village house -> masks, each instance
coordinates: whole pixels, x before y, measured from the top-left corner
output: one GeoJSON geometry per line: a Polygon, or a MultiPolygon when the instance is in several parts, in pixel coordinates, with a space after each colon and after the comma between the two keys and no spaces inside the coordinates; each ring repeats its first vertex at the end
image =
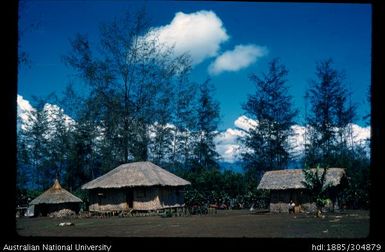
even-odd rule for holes
{"type": "Polygon", "coordinates": [[[132,210],[156,210],[168,208],[184,207],[184,187],[191,183],[173,174],[150,162],[136,162],[121,165],[105,174],[83,185],[82,189],[89,190],[89,211],[111,211],[116,212],[132,210]]]}
{"type": "Polygon", "coordinates": [[[70,212],[74,214],[78,213],[80,210],[80,205],[83,201],[81,199],[75,196],[63,188],[61,186],[58,180],[56,179],[52,187],[47,190],[37,197],[30,202],[30,206],[34,209],[32,215],[37,216],[42,216],[53,215],[59,211],[63,211],[70,212]]]}
{"type": "MultiPolygon", "coordinates": [[[[286,170],[274,170],[265,172],[258,186],[258,189],[270,190],[270,204],[269,206],[270,212],[289,212],[289,204],[292,200],[295,204],[295,211],[297,212],[301,211],[308,212],[316,212],[316,206],[314,202],[311,202],[311,198],[308,191],[302,183],[305,179],[302,169],[288,169],[286,170]]],[[[332,186],[330,192],[330,204],[326,206],[325,210],[333,211],[339,208],[338,192],[340,191],[341,183],[346,177],[344,169],[340,168],[328,168],[326,175],[326,184],[330,184],[332,186]]],[[[316,168],[311,170],[315,172],[316,168]]]]}

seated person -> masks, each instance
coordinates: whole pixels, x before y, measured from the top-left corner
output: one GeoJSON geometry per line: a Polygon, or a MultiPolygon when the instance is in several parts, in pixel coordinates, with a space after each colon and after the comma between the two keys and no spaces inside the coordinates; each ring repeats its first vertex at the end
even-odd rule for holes
{"type": "Polygon", "coordinates": [[[289,213],[293,212],[294,214],[295,210],[294,212],[295,204],[292,200],[291,200],[289,204],[289,213]]]}

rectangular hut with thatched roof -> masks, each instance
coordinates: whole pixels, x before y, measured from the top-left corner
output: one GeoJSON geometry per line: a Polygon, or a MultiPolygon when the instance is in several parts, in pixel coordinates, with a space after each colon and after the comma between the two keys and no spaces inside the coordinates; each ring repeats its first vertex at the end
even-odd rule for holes
{"type": "Polygon", "coordinates": [[[61,187],[58,180],[56,179],[52,187],[47,190],[37,197],[30,202],[30,206],[32,206],[34,210],[33,216],[56,216],[61,210],[62,214],[60,215],[68,215],[77,214],[80,210],[80,205],[82,202],[82,200],[61,187]]]}
{"type": "Polygon", "coordinates": [[[191,185],[189,182],[173,174],[150,162],[136,162],[121,165],[107,173],[83,185],[82,189],[89,190],[89,211],[115,211],[142,210],[157,210],[167,208],[184,207],[184,195],[183,190],[186,185],[191,185]]]}
{"type": "MultiPolygon", "coordinates": [[[[312,200],[309,193],[302,182],[306,180],[302,169],[289,169],[285,170],[277,170],[265,172],[258,186],[258,189],[270,190],[270,212],[282,212],[289,213],[289,206],[290,200],[294,202],[296,207],[296,211],[312,212],[316,212],[316,205],[312,200]]],[[[339,193],[342,179],[346,178],[345,172],[343,168],[328,168],[326,175],[326,184],[330,184],[332,186],[330,192],[330,203],[325,210],[333,210],[339,208],[338,201],[338,191],[339,193]]],[[[310,169],[314,172],[317,169],[310,169]]]]}

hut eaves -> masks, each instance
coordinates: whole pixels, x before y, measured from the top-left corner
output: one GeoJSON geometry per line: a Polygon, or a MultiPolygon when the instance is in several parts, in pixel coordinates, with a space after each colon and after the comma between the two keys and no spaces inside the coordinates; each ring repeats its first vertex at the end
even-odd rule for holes
{"type": "Polygon", "coordinates": [[[123,164],[103,175],[83,185],[81,189],[109,188],[121,188],[125,187],[148,186],[183,186],[191,184],[190,182],[183,179],[167,171],[152,163],[147,161],[148,162],[138,162],[123,164]]]}
{"type": "MultiPolygon", "coordinates": [[[[302,189],[306,187],[302,183],[305,179],[302,169],[290,169],[286,170],[278,170],[265,172],[257,188],[260,189],[280,190],[289,189],[302,189]]],[[[344,168],[328,168],[326,176],[326,183],[330,183],[332,186],[336,186],[340,184],[342,178],[345,174],[344,168]]],[[[312,171],[314,172],[317,170],[313,167],[312,171]]],[[[324,169],[319,169],[321,173],[324,169]]]]}

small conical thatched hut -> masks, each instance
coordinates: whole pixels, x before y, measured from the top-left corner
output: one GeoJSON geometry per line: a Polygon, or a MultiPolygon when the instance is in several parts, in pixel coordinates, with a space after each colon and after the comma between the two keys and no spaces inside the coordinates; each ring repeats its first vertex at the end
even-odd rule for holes
{"type": "Polygon", "coordinates": [[[83,185],[81,188],[89,190],[89,199],[90,203],[89,208],[90,211],[126,211],[131,209],[140,210],[155,210],[174,207],[180,207],[184,206],[184,199],[183,190],[184,186],[189,185],[189,182],[169,172],[150,162],[136,162],[121,165],[102,176],[83,185]]]}
{"type": "MultiPolygon", "coordinates": [[[[302,169],[288,169],[286,170],[277,170],[265,172],[257,188],[259,189],[270,190],[270,212],[289,212],[289,202],[292,200],[300,210],[310,212],[316,211],[316,205],[312,202],[309,194],[302,182],[306,180],[302,169]]],[[[326,184],[330,184],[332,187],[330,191],[330,197],[331,201],[330,209],[335,209],[339,207],[338,202],[338,193],[342,179],[346,176],[343,168],[328,168],[326,175],[326,184]]],[[[316,168],[311,170],[315,172],[316,168]]]]}
{"type": "Polygon", "coordinates": [[[44,216],[64,209],[68,209],[77,213],[79,212],[80,208],[80,203],[82,203],[82,200],[61,187],[58,180],[56,179],[52,187],[47,190],[39,196],[32,200],[29,204],[34,206],[34,216],[44,216]]]}

